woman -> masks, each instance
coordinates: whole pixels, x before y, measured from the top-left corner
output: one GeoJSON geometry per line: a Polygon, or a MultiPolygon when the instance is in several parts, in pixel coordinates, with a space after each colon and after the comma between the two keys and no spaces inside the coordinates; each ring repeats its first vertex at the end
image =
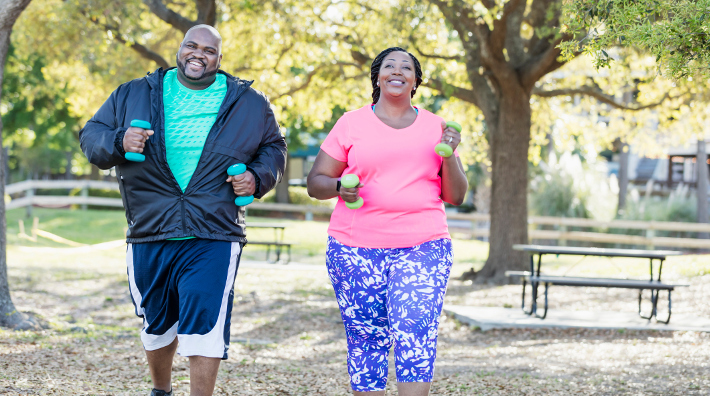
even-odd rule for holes
{"type": "Polygon", "coordinates": [[[457,205],[462,204],[468,185],[462,165],[456,155],[443,159],[433,151],[436,143],[443,142],[456,149],[461,139],[460,134],[436,115],[412,106],[411,100],[422,81],[422,70],[416,58],[402,48],[394,47],[381,52],[372,63],[371,70],[373,104],[343,115],[326,138],[308,176],[308,195],[318,199],[340,197],[330,222],[327,252],[327,266],[340,308],[347,336],[349,374],[354,395],[385,395],[389,349],[393,344],[399,394],[409,396],[428,395],[434,369],[438,324],[453,256],[442,200],[457,205]],[[360,185],[353,188],[341,187],[340,176],[355,173],[360,179],[360,185]],[[347,209],[344,202],[356,202],[361,196],[365,204],[357,210],[347,209]]]}

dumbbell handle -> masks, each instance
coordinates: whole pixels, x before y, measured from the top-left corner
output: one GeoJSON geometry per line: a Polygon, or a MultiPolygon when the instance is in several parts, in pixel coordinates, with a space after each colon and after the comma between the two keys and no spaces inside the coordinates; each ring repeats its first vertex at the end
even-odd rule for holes
{"type": "MultiPolygon", "coordinates": [[[[145,161],[145,155],[141,153],[131,152],[126,152],[124,156],[127,160],[135,162],[141,162],[145,161]]],[[[148,130],[152,128],[149,122],[142,120],[135,119],[131,121],[130,126],[144,129],[148,130]]]]}
{"type": "MultiPolygon", "coordinates": [[[[247,169],[246,165],[242,163],[238,163],[233,165],[229,167],[227,171],[228,175],[233,176],[239,175],[244,173],[247,169]]],[[[235,200],[235,204],[238,206],[245,206],[252,203],[254,200],[253,194],[248,196],[238,196],[235,200]]]]}
{"type": "MultiPolygon", "coordinates": [[[[444,157],[450,157],[453,153],[453,149],[446,143],[441,142],[435,146],[435,151],[439,156],[444,157]]],[[[455,129],[460,133],[462,130],[461,125],[454,121],[450,121],[446,123],[446,128],[450,127],[455,129]]]]}
{"type": "MultiPolygon", "coordinates": [[[[341,187],[349,188],[353,188],[357,187],[360,183],[358,176],[353,174],[349,174],[341,176],[341,187]]],[[[346,207],[350,209],[356,209],[360,208],[365,203],[361,196],[357,201],[353,202],[345,202],[346,207]]]]}

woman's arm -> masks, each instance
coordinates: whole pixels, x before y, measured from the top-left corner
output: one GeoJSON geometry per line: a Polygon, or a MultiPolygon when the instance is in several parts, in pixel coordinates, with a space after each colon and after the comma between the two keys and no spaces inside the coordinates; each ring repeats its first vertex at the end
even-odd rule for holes
{"type": "Polygon", "coordinates": [[[359,189],[362,185],[352,188],[341,187],[339,193],[336,188],[338,180],[347,166],[345,162],[338,161],[323,151],[321,150],[318,154],[312,168],[307,177],[307,190],[310,197],[322,200],[329,199],[340,195],[345,202],[354,202],[358,200],[359,196],[359,189]]]}
{"type": "MultiPolygon", "coordinates": [[[[468,189],[468,181],[460,159],[454,155],[443,158],[442,167],[440,173],[442,181],[442,200],[454,205],[460,205],[464,202],[465,195],[468,189]]],[[[442,122],[442,137],[441,142],[448,144],[455,150],[461,141],[461,136],[459,132],[453,128],[447,127],[445,122],[442,122]]]]}
{"type": "Polygon", "coordinates": [[[460,159],[454,155],[443,159],[441,174],[442,184],[442,198],[444,201],[454,205],[460,205],[464,202],[465,195],[468,189],[468,182],[460,159]]]}

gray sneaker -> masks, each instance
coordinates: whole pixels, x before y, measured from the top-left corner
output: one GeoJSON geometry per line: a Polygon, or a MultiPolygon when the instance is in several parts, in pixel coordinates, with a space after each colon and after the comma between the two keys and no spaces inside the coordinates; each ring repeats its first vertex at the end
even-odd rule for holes
{"type": "Polygon", "coordinates": [[[153,389],[150,396],[172,396],[172,390],[168,392],[166,392],[162,390],[153,389]]]}

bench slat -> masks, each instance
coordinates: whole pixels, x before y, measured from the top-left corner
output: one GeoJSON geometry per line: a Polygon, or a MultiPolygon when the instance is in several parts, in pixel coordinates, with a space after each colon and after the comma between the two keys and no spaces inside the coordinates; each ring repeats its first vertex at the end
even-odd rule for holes
{"type": "Polygon", "coordinates": [[[599,278],[573,277],[540,275],[542,276],[531,276],[530,272],[526,271],[507,271],[505,276],[521,276],[526,278],[530,282],[548,283],[553,285],[566,286],[577,286],[596,287],[619,288],[642,289],[667,290],[672,290],[676,287],[687,287],[687,284],[671,284],[654,281],[645,280],[629,279],[599,278]]]}
{"type": "Polygon", "coordinates": [[[260,241],[249,241],[248,240],[247,245],[265,245],[286,246],[291,246],[296,244],[297,243],[281,242],[260,241]]]}

